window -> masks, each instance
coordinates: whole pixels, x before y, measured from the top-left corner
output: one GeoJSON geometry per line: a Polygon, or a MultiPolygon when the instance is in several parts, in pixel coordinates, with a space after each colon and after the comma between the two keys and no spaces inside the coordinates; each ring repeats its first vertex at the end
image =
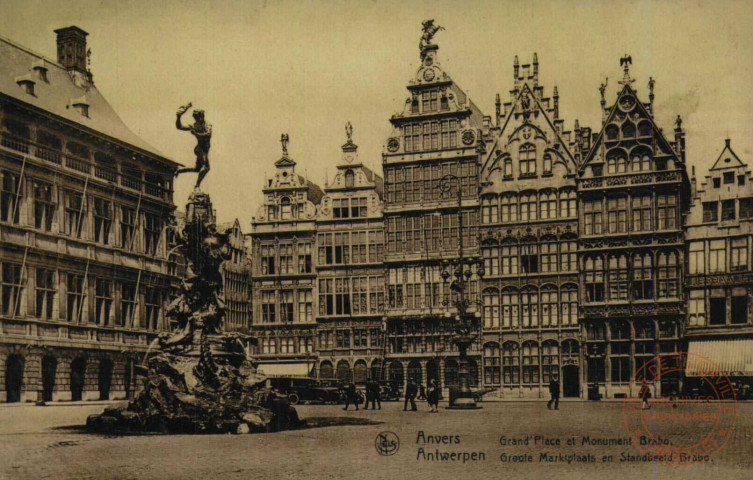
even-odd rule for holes
{"type": "Polygon", "coordinates": [[[722,200],[722,221],[733,220],[736,218],[735,211],[735,200],[722,200]]]}
{"type": "Polygon", "coordinates": [[[726,297],[723,290],[712,290],[710,301],[710,312],[709,325],[726,325],[726,297]]]}
{"type": "Polygon", "coordinates": [[[503,166],[503,177],[506,179],[512,178],[513,176],[512,159],[508,157],[504,159],[503,166]]]}
{"type": "Polygon", "coordinates": [[[148,255],[156,255],[158,252],[162,229],[162,220],[159,215],[147,213],[145,215],[144,235],[145,245],[145,253],[148,255]]]}
{"type": "Polygon", "coordinates": [[[690,326],[706,326],[705,290],[690,290],[689,294],[688,313],[688,322],[690,326]]]}
{"type": "Polygon", "coordinates": [[[95,319],[96,323],[101,326],[105,326],[110,324],[110,317],[112,302],[112,284],[111,280],[97,278],[95,284],[95,304],[96,302],[95,319]]]}
{"type": "Polygon", "coordinates": [[[283,323],[291,323],[295,321],[294,315],[293,292],[289,290],[282,290],[279,292],[280,314],[280,321],[283,323]]]}
{"type": "Polygon", "coordinates": [[[539,320],[538,309],[539,305],[538,298],[538,292],[532,288],[524,289],[521,293],[521,300],[520,298],[522,317],[522,326],[525,328],[537,328],[539,325],[539,320]]]}
{"type": "Polygon", "coordinates": [[[518,246],[509,244],[501,246],[502,275],[518,274],[519,272],[518,246]]]}
{"type": "Polygon", "coordinates": [[[352,285],[351,306],[352,313],[355,315],[364,314],[368,314],[368,298],[367,277],[352,277],[351,280],[352,285]]]}
{"type": "Polygon", "coordinates": [[[7,315],[15,316],[20,314],[21,300],[23,288],[22,279],[22,266],[9,263],[2,263],[2,314],[7,315]]]}
{"type": "Polygon", "coordinates": [[[274,247],[271,245],[261,245],[261,271],[262,275],[273,275],[276,273],[275,266],[275,256],[274,247]]]}
{"type": "Polygon", "coordinates": [[[562,325],[567,326],[573,326],[578,324],[577,290],[575,286],[563,286],[560,292],[560,298],[562,325]]]}
{"type": "Polygon", "coordinates": [[[745,175],[738,175],[737,177],[738,183],[737,181],[738,186],[744,186],[745,184],[745,175]]]}
{"type": "Polygon", "coordinates": [[[495,276],[499,275],[499,265],[500,247],[487,247],[482,250],[482,254],[484,258],[484,268],[487,276],[495,276]]]}
{"type": "Polygon", "coordinates": [[[500,385],[500,381],[501,377],[500,372],[500,351],[499,344],[495,343],[488,343],[484,345],[484,358],[483,362],[484,368],[484,385],[500,385]]]}
{"type": "Polygon", "coordinates": [[[555,327],[559,325],[558,293],[556,288],[552,287],[544,287],[541,291],[541,307],[542,327],[555,327]]]}
{"type": "Polygon", "coordinates": [[[588,200],[584,202],[584,233],[587,235],[598,235],[602,234],[603,224],[602,202],[600,198],[593,200],[588,200]]]}
{"type": "Polygon", "coordinates": [[[496,197],[483,197],[482,200],[482,223],[484,224],[497,223],[499,220],[499,209],[496,197]]]}
{"type": "Polygon", "coordinates": [[[549,192],[541,194],[539,206],[540,212],[539,219],[552,219],[556,218],[557,214],[556,208],[557,204],[556,194],[553,192],[549,192]]]}
{"type": "Polygon", "coordinates": [[[517,196],[514,194],[510,194],[501,196],[501,222],[516,222],[518,219],[518,211],[517,196]]]}
{"type": "Polygon", "coordinates": [[[530,144],[525,144],[520,147],[519,152],[520,178],[535,176],[536,172],[536,149],[534,145],[530,144]]]}
{"type": "Polygon", "coordinates": [[[536,220],[537,216],[537,212],[536,197],[535,193],[529,193],[521,196],[520,208],[520,221],[529,221],[536,220]]]}
{"type": "Polygon", "coordinates": [[[705,273],[705,262],[704,241],[696,241],[694,242],[690,242],[689,247],[689,274],[701,274],[705,273]]]}
{"type": "Polygon", "coordinates": [[[523,344],[522,353],[522,366],[523,384],[528,385],[534,385],[539,383],[539,368],[538,343],[530,341],[523,344]]]}
{"type": "Polygon", "coordinates": [[[748,324],[748,294],[745,287],[736,287],[732,289],[731,306],[731,324],[748,324]]]}
{"type": "Polygon", "coordinates": [[[20,187],[19,176],[13,173],[7,172],[2,172],[2,190],[0,193],[0,219],[4,222],[19,223],[19,213],[18,202],[20,198],[21,191],[20,187]]]}
{"type": "Polygon", "coordinates": [[[608,233],[625,233],[627,230],[627,202],[626,197],[619,197],[615,198],[607,198],[608,224],[608,233]]]}
{"type": "Polygon", "coordinates": [[[650,162],[650,157],[648,153],[634,153],[631,159],[631,172],[651,171],[650,162]]]}
{"type": "Polygon", "coordinates": [[[298,251],[298,273],[312,273],[312,262],[311,243],[301,243],[297,245],[298,251]]]}
{"type": "Polygon", "coordinates": [[[703,202],[703,222],[714,222],[718,221],[718,202],[703,202]]]}
{"type": "Polygon", "coordinates": [[[136,285],[131,283],[122,283],[121,308],[121,314],[117,326],[135,327],[138,325],[138,321],[135,317],[136,295],[136,285]]]}
{"type": "Polygon", "coordinates": [[[633,280],[632,297],[636,300],[646,300],[653,299],[652,259],[650,254],[636,254],[633,258],[633,280]]]}
{"type": "MultiPolygon", "coordinates": [[[[403,127],[404,139],[404,147],[406,152],[420,151],[419,137],[420,133],[420,124],[408,124],[403,127]]],[[[417,101],[415,105],[417,112],[417,101]]]]}
{"type": "Polygon", "coordinates": [[[734,176],[735,178],[734,172],[724,172],[723,175],[723,183],[726,184],[733,184],[734,182],[734,176]]]}
{"type": "Polygon", "coordinates": [[[559,376],[559,345],[554,341],[545,341],[542,346],[542,381],[544,385],[548,385],[553,376],[559,376]]]}
{"type": "Polygon", "coordinates": [[[632,198],[632,229],[637,232],[642,231],[650,231],[652,227],[651,224],[651,198],[648,194],[643,196],[637,196],[632,198]]]}
{"type": "Polygon", "coordinates": [[[518,344],[514,342],[508,342],[503,345],[502,353],[503,369],[503,381],[506,386],[520,386],[520,349],[518,344]]]}
{"type": "Polygon", "coordinates": [[[484,313],[483,311],[484,325],[484,329],[498,329],[500,325],[500,296],[496,290],[490,289],[483,292],[484,313]]]}
{"type": "Polygon", "coordinates": [[[351,343],[351,339],[350,330],[336,330],[336,348],[350,348],[351,343]]]}
{"type": "Polygon", "coordinates": [[[293,207],[291,203],[290,198],[286,197],[282,197],[280,201],[280,220],[289,220],[293,218],[293,207]]]}
{"type": "Polygon", "coordinates": [[[313,297],[312,290],[298,290],[298,304],[299,320],[302,322],[313,322],[313,297]]]}
{"type": "Polygon", "coordinates": [[[276,322],[276,310],[275,291],[262,291],[261,294],[262,318],[262,322],[268,324],[276,322]]]}
{"type": "Polygon", "coordinates": [[[600,302],[604,301],[604,269],[602,257],[589,257],[585,259],[585,272],[584,276],[587,302],[600,302]]]}
{"type": "Polygon", "coordinates": [[[721,179],[718,177],[712,179],[713,187],[714,188],[720,188],[721,183],[721,179]]]}
{"type": "Polygon", "coordinates": [[[111,206],[110,202],[100,198],[94,197],[94,227],[95,241],[105,245],[109,244],[109,237],[112,220],[111,206]]]}
{"type": "Polygon", "coordinates": [[[437,100],[438,96],[437,94],[437,90],[430,90],[422,92],[422,113],[434,112],[437,111],[437,100]]]}
{"type": "Polygon", "coordinates": [[[679,270],[677,254],[674,252],[662,252],[658,254],[657,285],[659,298],[677,298],[679,294],[678,289],[678,284],[679,270]]]}
{"type": "Polygon", "coordinates": [[[134,249],[134,242],[136,227],[136,210],[129,207],[123,206],[121,208],[121,247],[126,250],[133,251],[134,249]]]}
{"type": "Polygon", "coordinates": [[[34,180],[34,206],[35,228],[43,230],[48,232],[52,230],[52,224],[56,205],[53,199],[53,186],[47,183],[34,180]]]}
{"type": "Polygon", "coordinates": [[[35,285],[36,293],[36,308],[35,310],[36,316],[43,319],[52,320],[54,308],[56,291],[54,270],[38,268],[36,270],[36,281],[35,285]]]}
{"type": "Polygon", "coordinates": [[[67,300],[66,305],[66,318],[68,322],[76,323],[80,322],[81,315],[83,312],[83,298],[84,276],[72,274],[67,274],[66,287],[67,300]]]}
{"type": "Polygon", "coordinates": [[[611,300],[627,300],[628,280],[627,255],[621,254],[619,255],[610,255],[609,258],[608,270],[609,298],[611,300]]]}
{"type": "Polygon", "coordinates": [[[41,130],[37,130],[37,139],[38,145],[36,153],[38,157],[51,162],[54,163],[60,164],[61,160],[62,144],[60,138],[48,132],[41,130]]]}
{"type": "Polygon", "coordinates": [[[345,187],[348,188],[353,188],[355,183],[355,177],[354,173],[352,169],[347,169],[344,176],[345,178],[345,187]]]}
{"type": "Polygon", "coordinates": [[[739,218],[742,219],[749,219],[753,218],[753,198],[741,198],[739,201],[739,209],[740,207],[739,218]]]}
{"type": "Polygon", "coordinates": [[[560,243],[560,271],[565,272],[577,271],[577,242],[573,241],[565,241],[560,243]]]}
{"type": "Polygon", "coordinates": [[[557,252],[557,244],[555,238],[547,238],[540,244],[541,252],[540,258],[541,266],[541,272],[547,273],[550,272],[556,272],[558,263],[557,260],[558,257],[557,252]]]}
{"type": "MultiPolygon", "coordinates": [[[[351,206],[351,218],[360,218],[367,217],[367,197],[362,197],[358,198],[350,198],[351,206]]],[[[414,189],[415,197],[419,197],[419,192],[415,191],[416,187],[420,184],[414,182],[414,189]]]]}
{"type": "Polygon", "coordinates": [[[621,155],[612,156],[607,159],[607,170],[608,174],[613,174],[626,173],[627,167],[627,160],[624,156],[620,154],[621,155]]]}
{"type": "Polygon", "coordinates": [[[521,245],[520,255],[521,269],[521,273],[525,273],[527,274],[539,272],[539,258],[536,251],[537,244],[531,243],[526,243],[521,245]]]}
{"type": "Polygon", "coordinates": [[[713,240],[710,242],[709,267],[709,273],[721,273],[726,272],[726,254],[725,240],[713,240]]]}
{"type": "Polygon", "coordinates": [[[503,328],[518,328],[519,324],[519,318],[518,301],[519,299],[517,291],[511,289],[507,289],[502,292],[502,314],[503,328]]]}
{"type": "Polygon", "coordinates": [[[543,157],[543,175],[551,175],[552,173],[552,159],[550,155],[546,153],[543,157]]]}
{"type": "Polygon", "coordinates": [[[76,238],[81,238],[83,229],[84,220],[86,216],[84,208],[84,200],[82,194],[69,191],[65,193],[65,208],[66,212],[65,233],[76,238]]]}
{"type": "Polygon", "coordinates": [[[730,271],[742,271],[747,270],[748,258],[748,252],[747,237],[731,238],[731,248],[730,271]]]}
{"type": "Polygon", "coordinates": [[[279,274],[285,275],[294,273],[293,254],[293,248],[292,244],[280,244],[278,252],[279,252],[279,274]]]}
{"type": "Polygon", "coordinates": [[[160,290],[151,288],[146,290],[145,295],[145,327],[149,330],[155,331],[159,330],[159,326],[162,298],[162,294],[160,290]]]}
{"type": "Polygon", "coordinates": [[[610,325],[610,349],[611,371],[611,381],[614,383],[625,383],[629,382],[631,373],[629,368],[630,360],[630,326],[625,322],[615,322],[610,325]]]}
{"type": "Polygon", "coordinates": [[[573,218],[577,217],[576,202],[576,192],[569,190],[560,192],[560,212],[559,214],[561,218],[573,218]]]}

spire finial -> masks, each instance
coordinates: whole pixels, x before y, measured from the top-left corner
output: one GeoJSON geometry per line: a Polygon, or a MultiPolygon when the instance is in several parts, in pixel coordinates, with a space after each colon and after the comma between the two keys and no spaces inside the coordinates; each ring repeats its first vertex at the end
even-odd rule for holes
{"type": "Polygon", "coordinates": [[[620,58],[620,65],[624,68],[624,73],[623,80],[619,83],[623,85],[628,85],[633,83],[634,81],[630,76],[629,72],[629,68],[632,63],[632,57],[626,53],[624,56],[620,58]]]}

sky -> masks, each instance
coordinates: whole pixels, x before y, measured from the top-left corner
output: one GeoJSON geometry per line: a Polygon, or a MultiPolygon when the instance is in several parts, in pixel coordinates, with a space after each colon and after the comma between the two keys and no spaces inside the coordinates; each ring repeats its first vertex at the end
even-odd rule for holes
{"type": "MultiPolygon", "coordinates": [[[[299,172],[321,186],[334,174],[345,138],[344,124],[351,121],[361,161],[381,173],[381,152],[392,131],[388,118],[401,109],[408,94],[405,87],[419,66],[420,21],[431,18],[446,29],[435,36],[440,64],[486,115],[493,115],[495,93],[507,100],[513,83],[513,58],[518,55],[521,63],[529,63],[537,51],[540,83],[548,97],[556,84],[566,129],[571,129],[575,119],[598,132],[601,122],[598,87],[608,76],[607,101],[614,99],[622,73],[618,60],[626,53],[632,56],[631,74],[642,100],[647,101],[649,75],[655,79],[655,119],[671,139],[674,119],[680,113],[687,133],[687,157],[700,179],[717,158],[727,137],[742,160],[751,163],[753,114],[753,4],[730,0],[700,1],[576,1],[355,1],[160,0],[76,1],[2,0],[1,35],[54,60],[56,50],[54,29],[74,24],[87,31],[94,82],[128,126],[171,160],[193,166],[194,137],[174,129],[175,109],[189,101],[204,111],[213,128],[210,171],[201,188],[211,195],[221,223],[238,218],[245,233],[261,204],[263,182],[281,155],[280,134],[290,134],[289,150],[299,172]]],[[[187,173],[176,180],[176,204],[182,209],[196,177],[187,173]]]]}

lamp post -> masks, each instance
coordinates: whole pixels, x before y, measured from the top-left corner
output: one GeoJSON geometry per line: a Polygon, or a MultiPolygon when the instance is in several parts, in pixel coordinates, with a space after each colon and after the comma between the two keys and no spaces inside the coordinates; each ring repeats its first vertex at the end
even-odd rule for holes
{"type": "MultiPolygon", "coordinates": [[[[443,194],[450,194],[452,187],[451,182],[455,182],[457,191],[458,233],[458,256],[454,259],[442,261],[442,271],[441,275],[445,284],[449,283],[450,290],[457,293],[457,299],[447,302],[455,307],[456,313],[453,324],[454,328],[453,341],[457,346],[459,353],[458,371],[459,389],[450,392],[450,405],[446,408],[455,409],[471,409],[480,408],[476,404],[469,386],[469,373],[467,352],[468,348],[476,338],[473,328],[474,318],[480,318],[480,312],[471,312],[471,305],[478,303],[469,299],[467,289],[469,288],[474,266],[479,279],[483,277],[484,273],[483,259],[477,258],[464,258],[463,245],[462,191],[459,178],[452,174],[443,176],[438,186],[443,194]]],[[[446,312],[446,316],[451,316],[450,312],[446,312]]]]}

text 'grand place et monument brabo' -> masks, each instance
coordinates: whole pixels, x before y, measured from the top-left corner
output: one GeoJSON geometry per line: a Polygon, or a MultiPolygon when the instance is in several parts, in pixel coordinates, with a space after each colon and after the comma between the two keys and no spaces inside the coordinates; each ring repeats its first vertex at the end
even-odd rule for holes
{"type": "Polygon", "coordinates": [[[73,26],[57,30],[57,60],[50,60],[0,36],[0,319],[0,402],[56,402],[130,399],[129,407],[108,410],[91,423],[186,432],[262,431],[300,426],[293,404],[303,399],[274,392],[272,379],[306,377],[325,385],[380,383],[398,396],[413,386],[436,385],[451,409],[474,409],[479,399],[549,399],[551,384],[565,397],[588,400],[638,397],[635,373],[659,355],[687,351],[687,364],[659,365],[652,381],[657,397],[703,392],[702,370],[691,357],[709,358],[735,385],[739,399],[750,394],[753,383],[752,267],[753,175],[730,139],[719,139],[719,156],[699,180],[688,163],[682,117],[669,126],[656,125],[655,104],[662,78],[633,79],[631,55],[602,61],[615,70],[592,97],[602,123],[580,126],[576,112],[561,112],[558,88],[539,84],[539,60],[512,60],[512,82],[500,84],[509,94],[496,94],[494,115],[485,115],[443,66],[435,38],[444,29],[427,19],[419,43],[420,64],[389,121],[392,131],[384,141],[381,173],[374,170],[380,152],[358,152],[359,127],[346,119],[342,155],[330,162],[337,172],[320,187],[304,174],[308,154],[283,132],[280,158],[253,158],[255,172],[274,167],[263,183],[263,200],[244,235],[240,222],[218,226],[210,197],[200,187],[209,169],[212,112],[194,109],[191,126],[182,118],[194,105],[186,103],[169,122],[196,137],[195,166],[183,167],[132,133],[102,96],[87,65],[87,32],[73,26]],[[196,181],[184,212],[173,201],[174,181],[196,181]]]}

